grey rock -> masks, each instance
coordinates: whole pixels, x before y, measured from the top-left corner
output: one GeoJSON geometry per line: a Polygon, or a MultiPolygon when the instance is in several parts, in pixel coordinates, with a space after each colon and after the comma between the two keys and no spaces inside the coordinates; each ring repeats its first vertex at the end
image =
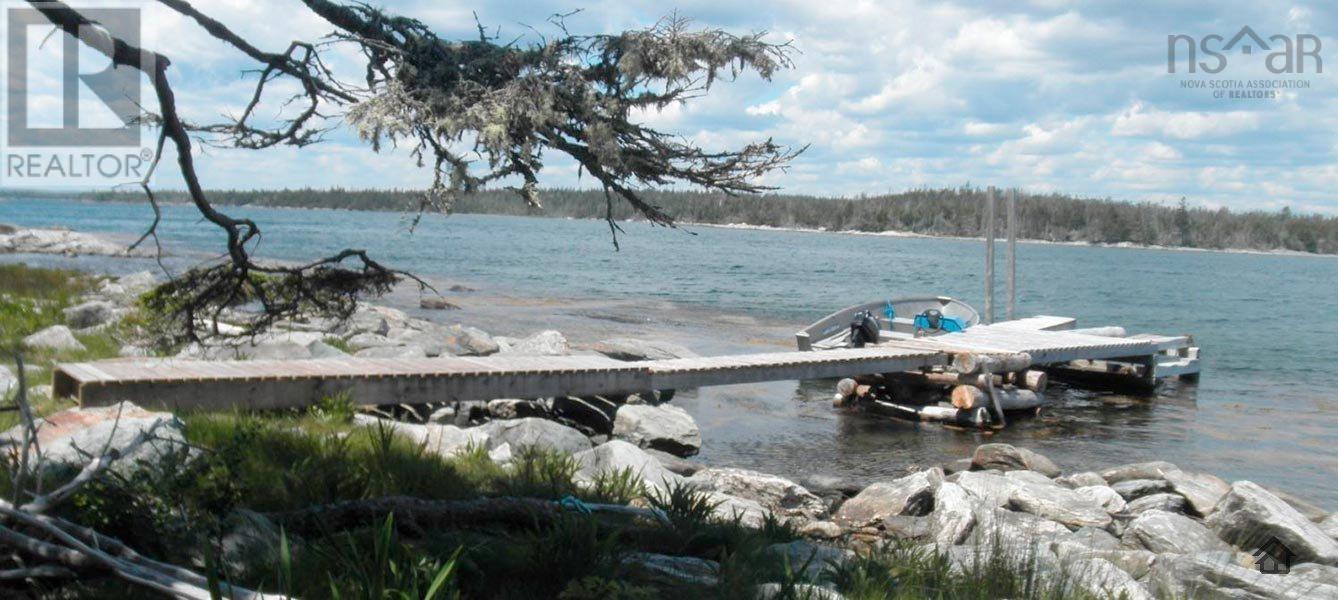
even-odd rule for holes
{"type": "Polygon", "coordinates": [[[1110,487],[1126,500],[1131,500],[1158,493],[1165,493],[1171,491],[1171,485],[1163,479],[1132,479],[1113,483],[1110,487]]]}
{"type": "Polygon", "coordinates": [[[689,556],[674,556],[643,552],[636,552],[625,555],[621,560],[623,565],[631,571],[631,577],[637,580],[667,586],[681,586],[685,585],[713,587],[718,584],[720,566],[717,562],[689,556]]]}
{"type": "Polygon", "coordinates": [[[418,424],[379,418],[368,415],[359,414],[354,416],[354,423],[361,426],[374,427],[386,427],[424,447],[427,452],[444,457],[456,456],[473,448],[494,448],[501,443],[493,443],[489,434],[481,428],[464,429],[456,426],[432,423],[418,424]]]}
{"type": "Polygon", "coordinates": [[[118,351],[118,357],[128,358],[149,357],[154,355],[150,348],[144,346],[133,344],[124,344],[118,351]]]}
{"type": "Polygon", "coordinates": [[[1004,477],[1020,484],[1028,483],[1032,483],[1044,485],[1058,485],[1054,480],[1039,472],[1030,470],[1013,470],[1004,473],[1004,477]]]}
{"type": "Polygon", "coordinates": [[[566,454],[571,454],[591,448],[591,441],[577,430],[545,419],[532,417],[511,420],[491,421],[473,429],[481,431],[489,435],[489,448],[505,443],[510,443],[513,451],[520,452],[528,448],[532,448],[566,454]]]}
{"type": "Polygon", "coordinates": [[[690,477],[705,467],[700,463],[690,461],[669,453],[651,448],[645,448],[645,452],[656,459],[667,469],[672,472],[685,477],[690,477]]]}
{"type": "Polygon", "coordinates": [[[1177,494],[1167,493],[1160,493],[1141,497],[1127,503],[1123,512],[1129,515],[1138,515],[1151,510],[1157,510],[1175,513],[1184,513],[1187,507],[1187,502],[1185,498],[1177,494]]]}
{"type": "Polygon", "coordinates": [[[495,447],[488,451],[489,459],[495,463],[504,465],[509,464],[513,461],[514,456],[509,443],[504,443],[495,447]]]}
{"type": "Polygon", "coordinates": [[[1124,546],[1135,549],[1142,548],[1157,553],[1172,553],[1185,554],[1209,551],[1226,551],[1231,549],[1205,526],[1190,518],[1179,514],[1156,510],[1151,510],[1141,514],[1130,523],[1125,530],[1122,542],[1124,546]]]}
{"type": "Polygon", "coordinates": [[[1338,567],[1317,564],[1315,563],[1304,563],[1293,565],[1287,575],[1290,577],[1304,579],[1312,582],[1334,587],[1334,589],[1338,589],[1338,567]]]}
{"type": "Polygon", "coordinates": [[[113,320],[116,315],[116,307],[110,302],[99,300],[93,300],[65,308],[62,312],[67,325],[76,329],[80,329],[102,325],[113,320]]]}
{"type": "Polygon", "coordinates": [[[1333,538],[1338,539],[1338,513],[1333,513],[1317,524],[1323,532],[1333,538]]]}
{"type": "Polygon", "coordinates": [[[21,343],[24,348],[31,350],[78,351],[86,350],[85,346],[76,339],[69,327],[62,325],[53,325],[23,338],[21,343]]]}
{"type": "Polygon", "coordinates": [[[1121,512],[1126,509],[1126,501],[1115,490],[1110,487],[1102,485],[1094,485],[1076,488],[1075,487],[1074,492],[1097,503],[1104,508],[1107,512],[1112,514],[1121,512]]]}
{"type": "Polygon", "coordinates": [[[1178,470],[1165,472],[1164,477],[1169,484],[1172,491],[1182,496],[1186,499],[1189,506],[1197,515],[1204,516],[1211,514],[1220,499],[1230,491],[1230,484],[1224,480],[1211,474],[1189,472],[1178,470]]]}
{"type": "Polygon", "coordinates": [[[1069,563],[1070,586],[1098,598],[1121,598],[1125,600],[1154,600],[1154,596],[1144,586],[1115,564],[1102,558],[1082,558],[1069,563]]]}
{"type": "Polygon", "coordinates": [[[1055,482],[1060,485],[1073,489],[1092,486],[1108,486],[1106,480],[1096,473],[1089,471],[1085,471],[1056,478],[1055,482]]]}
{"type": "Polygon", "coordinates": [[[1121,540],[1106,530],[1088,526],[1079,528],[1067,537],[1066,541],[1089,549],[1110,550],[1121,550],[1121,540]]]}
{"type": "Polygon", "coordinates": [[[771,514],[766,508],[754,501],[714,491],[704,491],[703,493],[709,502],[714,504],[713,516],[718,520],[728,522],[738,522],[741,526],[754,529],[760,529],[771,514]]]}
{"type": "Polygon", "coordinates": [[[1191,598],[1213,600],[1256,600],[1338,598],[1338,588],[1288,575],[1263,574],[1254,569],[1239,566],[1221,553],[1209,553],[1205,555],[1160,555],[1153,565],[1147,577],[1147,585],[1152,592],[1162,597],[1173,598],[1191,598]]]}
{"type": "Polygon", "coordinates": [[[1081,559],[1101,558],[1110,562],[1134,578],[1139,580],[1144,579],[1150,570],[1158,555],[1147,550],[1115,549],[1108,549],[1104,547],[1091,547],[1080,541],[1076,542],[1071,540],[1057,539],[1052,544],[1051,549],[1061,561],[1068,562],[1081,559]]]}
{"type": "Polygon", "coordinates": [[[553,330],[545,330],[516,341],[507,348],[500,350],[502,354],[528,356],[561,356],[571,354],[571,349],[567,340],[560,332],[553,330]]]}
{"type": "Polygon", "coordinates": [[[892,538],[903,539],[926,540],[933,536],[934,530],[927,516],[895,515],[890,515],[882,519],[881,526],[884,533],[892,538]]]}
{"type": "Polygon", "coordinates": [[[146,270],[122,276],[116,279],[115,283],[122,288],[131,300],[136,299],[141,295],[150,291],[156,287],[164,280],[161,274],[154,271],[146,270]]]}
{"type": "Polygon", "coordinates": [[[939,485],[934,497],[934,508],[928,518],[930,526],[934,533],[934,541],[939,544],[954,545],[962,542],[966,537],[975,523],[974,506],[968,493],[958,484],[945,481],[939,485]]]}
{"type": "MultiPolygon", "coordinates": [[[[218,545],[222,562],[228,567],[228,573],[235,577],[252,577],[266,573],[269,566],[280,563],[280,548],[283,535],[279,527],[262,514],[247,509],[233,509],[223,520],[218,545]]],[[[297,539],[290,536],[287,541],[291,545],[297,539]]]]}
{"type": "Polygon", "coordinates": [[[40,384],[30,387],[28,390],[28,397],[31,399],[47,399],[52,398],[53,390],[53,386],[49,384],[40,384]]]}
{"type": "Polygon", "coordinates": [[[378,358],[401,359],[427,358],[427,353],[423,347],[413,344],[401,346],[387,346],[367,348],[357,351],[354,356],[361,358],[378,358]]]}
{"type": "Polygon", "coordinates": [[[1281,499],[1300,513],[1307,519],[1313,522],[1318,522],[1327,517],[1328,513],[1323,509],[1309,501],[1274,487],[1266,486],[1260,486],[1281,499]]]}
{"type": "Polygon", "coordinates": [[[612,338],[597,342],[590,348],[594,351],[614,359],[628,361],[656,360],[695,357],[699,355],[684,347],[663,341],[651,341],[628,338],[612,338]]]}
{"type": "Polygon", "coordinates": [[[495,419],[512,419],[530,417],[542,417],[547,415],[548,411],[545,405],[541,401],[520,399],[495,399],[487,402],[487,410],[490,416],[495,419]]]}
{"type": "Polygon", "coordinates": [[[1025,470],[1037,471],[1048,477],[1058,477],[1061,473],[1060,469],[1046,457],[1024,448],[1020,448],[1007,444],[992,443],[978,446],[973,454],[972,459],[973,468],[977,470],[997,469],[1002,471],[1025,470]]]}
{"type": "Polygon", "coordinates": [[[948,481],[954,482],[962,487],[980,503],[992,507],[1002,507],[1007,505],[1013,492],[1022,483],[994,473],[974,471],[963,471],[948,477],[948,481]]]}
{"type": "Polygon", "coordinates": [[[957,459],[943,464],[942,467],[945,473],[950,475],[962,472],[969,472],[972,466],[972,462],[970,458],[964,458],[962,459],[957,459]]]}
{"type": "Polygon", "coordinates": [[[480,356],[498,353],[499,347],[496,341],[486,333],[479,329],[456,324],[444,329],[444,335],[442,341],[443,354],[447,354],[459,356],[480,356]]]}
{"type": "Polygon", "coordinates": [[[1011,508],[1049,519],[1074,528],[1085,526],[1106,527],[1111,523],[1111,517],[1100,504],[1071,490],[1054,485],[1024,484],[1014,491],[1009,504],[1011,508]]]}
{"type": "Polygon", "coordinates": [[[1060,523],[1025,512],[1018,512],[1003,508],[992,508],[980,507],[975,513],[976,522],[970,538],[972,543],[977,546],[1025,547],[1045,540],[1070,539],[1071,531],[1060,523]]]}
{"type": "Polygon", "coordinates": [[[841,505],[833,520],[847,529],[855,529],[873,525],[892,515],[925,514],[932,502],[934,489],[943,481],[942,471],[935,468],[919,472],[894,480],[873,483],[841,505]]]}
{"type": "MultiPolygon", "coordinates": [[[[67,409],[36,421],[38,429],[37,442],[42,453],[33,459],[40,461],[40,469],[81,468],[106,450],[118,452],[120,457],[110,468],[120,473],[129,473],[145,464],[158,464],[168,453],[189,452],[185,442],[183,423],[169,412],[150,412],[128,401],[109,406],[67,409]]],[[[20,424],[0,435],[0,451],[6,452],[21,445],[23,437],[23,428],[20,424]]]]}
{"type": "Polygon", "coordinates": [[[1164,461],[1152,461],[1148,462],[1126,464],[1101,471],[1100,475],[1111,485],[1128,480],[1141,479],[1161,479],[1167,471],[1180,470],[1174,464],[1164,461]]]}
{"type": "Polygon", "coordinates": [[[802,573],[806,580],[816,580],[825,573],[846,563],[855,556],[852,551],[815,544],[804,540],[795,540],[790,542],[773,544],[764,549],[764,553],[780,560],[795,573],[802,573]]]}
{"type": "Polygon", "coordinates": [[[625,439],[643,447],[658,449],[681,456],[689,456],[697,453],[701,446],[700,430],[690,415],[684,409],[670,405],[627,405],[619,408],[615,416],[612,434],[615,438],[625,439]]]}
{"type": "Polygon", "coordinates": [[[0,364],[0,400],[6,399],[11,391],[17,389],[19,382],[18,378],[9,367],[0,364]]]}
{"type": "Polygon", "coordinates": [[[777,476],[738,468],[705,468],[691,476],[687,481],[701,489],[716,491],[754,501],[775,514],[810,519],[819,519],[826,514],[826,504],[818,497],[793,481],[777,476]]]}
{"type": "Polygon", "coordinates": [[[368,332],[362,332],[354,335],[348,338],[345,342],[348,347],[355,352],[365,349],[383,347],[390,347],[398,345],[398,342],[380,334],[368,332]]]}
{"type": "Polygon", "coordinates": [[[1223,539],[1246,551],[1253,551],[1270,539],[1275,539],[1294,552],[1298,562],[1312,562],[1329,565],[1338,565],[1338,541],[1324,533],[1320,528],[1283,500],[1249,480],[1232,483],[1231,491],[1222,498],[1206,523],[1223,539]]]}
{"type": "Polygon", "coordinates": [[[639,477],[646,485],[662,490],[683,483],[682,477],[665,469],[660,462],[637,446],[621,440],[612,440],[586,450],[571,455],[578,465],[577,478],[586,481],[594,481],[597,477],[621,471],[628,471],[639,477]]]}
{"type": "Polygon", "coordinates": [[[261,343],[253,346],[248,345],[238,349],[241,357],[257,360],[303,360],[312,358],[311,352],[307,346],[291,341],[274,341],[261,343]]]}

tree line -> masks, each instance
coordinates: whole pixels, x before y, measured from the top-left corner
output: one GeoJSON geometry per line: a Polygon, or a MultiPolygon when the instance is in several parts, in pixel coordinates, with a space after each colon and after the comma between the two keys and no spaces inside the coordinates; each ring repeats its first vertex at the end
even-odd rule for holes
{"type": "MultiPolygon", "coordinates": [[[[1059,242],[1121,243],[1211,249],[1284,250],[1338,255],[1338,218],[1296,213],[1290,210],[1237,212],[1191,207],[1182,199],[1178,205],[1127,202],[1052,194],[1019,194],[1017,203],[1019,238],[1059,242]]],[[[644,198],[681,222],[867,232],[898,231],[937,236],[979,236],[983,234],[985,191],[969,185],[955,188],[923,188],[892,194],[834,198],[787,194],[741,195],[688,191],[647,191],[644,198]]],[[[219,190],[210,193],[217,204],[389,211],[415,211],[422,194],[416,190],[357,190],[339,189],[219,190]]],[[[603,191],[555,188],[542,191],[543,208],[530,207],[508,190],[486,190],[459,197],[452,208],[457,213],[583,218],[604,218],[609,208],[603,191]]],[[[133,192],[98,192],[83,196],[94,200],[141,201],[133,192]]],[[[635,209],[615,199],[612,209],[615,220],[644,219],[635,209]]],[[[996,215],[1000,232],[1004,223],[1003,197],[999,194],[996,215]]],[[[159,195],[166,201],[186,200],[183,193],[163,192],[159,195]]]]}

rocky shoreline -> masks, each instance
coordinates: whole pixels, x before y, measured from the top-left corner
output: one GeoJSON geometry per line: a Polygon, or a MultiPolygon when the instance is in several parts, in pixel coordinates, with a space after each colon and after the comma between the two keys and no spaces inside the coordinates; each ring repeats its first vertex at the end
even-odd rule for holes
{"type": "MultiPolygon", "coordinates": [[[[971,455],[857,489],[815,476],[800,481],[744,469],[712,467],[684,459],[698,452],[703,442],[695,421],[667,395],[649,391],[624,397],[512,398],[422,406],[388,406],[356,415],[356,425],[387,427],[446,459],[481,446],[496,463],[508,466],[519,453],[534,450],[570,455],[579,467],[578,480],[589,482],[606,473],[626,470],[637,473],[654,494],[687,485],[710,498],[717,516],[761,528],[771,519],[788,523],[810,540],[792,549],[827,569],[859,552],[894,544],[910,544],[941,555],[957,569],[968,570],[978,561],[1003,560],[1037,565],[1043,573],[1066,573],[1073,591],[1133,599],[1159,597],[1248,598],[1338,598],[1338,517],[1294,496],[1247,481],[1231,481],[1164,462],[1129,464],[1071,474],[1043,455],[1005,444],[982,444],[971,455]],[[1292,561],[1288,575],[1260,573],[1256,562],[1283,547],[1292,561]]],[[[392,308],[364,304],[347,322],[297,321],[262,336],[240,340],[224,338],[183,348],[176,357],[193,360],[326,358],[348,355],[385,358],[442,356],[599,354],[626,361],[691,356],[691,350],[670,344],[621,338],[575,347],[558,331],[542,331],[524,338],[495,337],[475,328],[418,319],[392,308]]],[[[76,463],[88,456],[61,449],[123,444],[121,455],[152,456],[154,446],[181,442],[183,423],[169,413],[151,412],[128,403],[120,408],[73,409],[50,416],[41,441],[49,456],[76,463]],[[110,419],[121,415],[120,425],[109,428],[110,419]]],[[[104,282],[96,292],[64,312],[68,324],[51,326],[24,339],[25,348],[58,349],[79,343],[71,332],[109,326],[130,312],[133,299],[156,284],[156,275],[146,272],[104,282]]],[[[641,558],[675,572],[678,557],[656,555],[641,558]]],[[[126,344],[122,356],[149,356],[147,345],[126,344]]],[[[12,384],[12,373],[0,370],[0,389],[12,384]]]]}
{"type": "Polygon", "coordinates": [[[131,250],[125,245],[108,240],[101,236],[69,230],[64,228],[21,228],[0,223],[0,253],[57,254],[69,256],[90,255],[113,256],[152,256],[151,252],[142,248],[131,250]]]}

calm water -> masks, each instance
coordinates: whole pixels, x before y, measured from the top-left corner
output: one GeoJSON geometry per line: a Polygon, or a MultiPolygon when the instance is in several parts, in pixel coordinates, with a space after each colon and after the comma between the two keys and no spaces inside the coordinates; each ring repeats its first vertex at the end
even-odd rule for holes
{"type": "MultiPolygon", "coordinates": [[[[680,394],[676,401],[695,415],[704,430],[704,461],[788,474],[829,473],[861,481],[960,456],[985,439],[1028,445],[1071,470],[1144,459],[1163,459],[1235,479],[1247,478],[1310,498],[1338,510],[1338,368],[1331,360],[1338,335],[1338,260],[1330,258],[1186,252],[1022,244],[1019,248],[1019,313],[1076,316],[1080,326],[1123,325],[1133,332],[1192,333],[1203,349],[1204,373],[1199,386],[1172,384],[1155,400],[1059,388],[1049,394],[1053,407],[1039,419],[1017,420],[1005,431],[988,436],[838,413],[827,404],[831,384],[785,382],[717,388],[680,394]]],[[[466,310],[432,316],[471,322],[496,333],[518,334],[556,327],[578,344],[617,334],[665,336],[708,354],[789,347],[791,332],[828,312],[858,301],[918,293],[953,295],[982,308],[981,242],[696,227],[691,234],[630,223],[615,253],[603,222],[462,215],[426,218],[411,237],[399,214],[275,209],[233,209],[256,219],[267,233],[259,253],[284,260],[308,259],[347,246],[367,248],[382,262],[442,281],[467,282],[481,291],[457,295],[466,310]]],[[[148,220],[145,206],[41,200],[0,202],[0,222],[132,235],[148,220]]],[[[167,207],[162,233],[175,269],[220,248],[221,236],[186,207],[167,207]]],[[[29,257],[9,259],[118,271],[145,268],[147,260],[29,257]]],[[[392,300],[416,305],[414,292],[400,292],[392,300]]]]}

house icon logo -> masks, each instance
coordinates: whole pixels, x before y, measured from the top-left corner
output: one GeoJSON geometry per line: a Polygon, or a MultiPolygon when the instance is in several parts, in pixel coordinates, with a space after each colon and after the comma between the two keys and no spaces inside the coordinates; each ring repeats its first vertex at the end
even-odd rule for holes
{"type": "Polygon", "coordinates": [[[1226,52],[1234,48],[1243,41],[1247,42],[1240,46],[1240,52],[1243,54],[1252,54],[1255,47],[1266,51],[1271,48],[1264,39],[1260,36],[1249,26],[1243,26],[1238,33],[1233,36],[1222,48],[1221,51],[1226,52]]]}
{"type": "Polygon", "coordinates": [[[1254,552],[1255,564],[1260,572],[1266,574],[1288,574],[1295,555],[1292,551],[1275,538],[1270,538],[1254,552]]]}

